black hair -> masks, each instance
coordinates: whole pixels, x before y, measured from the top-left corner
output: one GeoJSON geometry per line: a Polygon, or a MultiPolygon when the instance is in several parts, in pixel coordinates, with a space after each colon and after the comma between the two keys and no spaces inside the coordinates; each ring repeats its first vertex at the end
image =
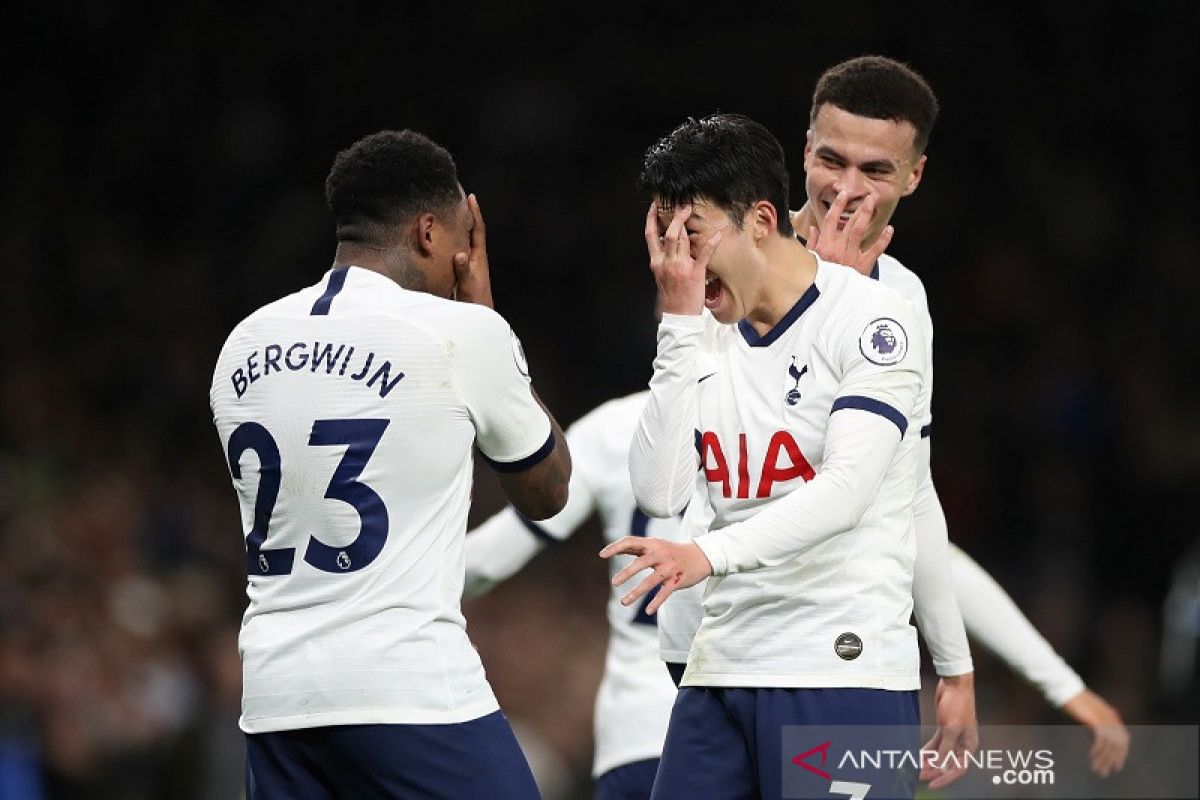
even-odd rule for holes
{"type": "Polygon", "coordinates": [[[917,153],[925,152],[939,109],[938,101],[925,79],[908,65],[887,57],[870,55],[854,58],[831,67],[818,80],[814,92],[809,123],[815,120],[822,104],[828,103],[857,116],[911,123],[916,131],[914,144],[917,153]]]}
{"type": "Polygon", "coordinates": [[[735,114],[714,114],[698,120],[689,118],[651,147],[646,153],[639,181],[642,190],[659,198],[668,205],[676,205],[704,198],[711,201],[729,215],[733,223],[740,228],[746,213],[755,202],[766,199],[776,207],[778,233],[789,237],[793,235],[788,206],[789,179],[783,149],[776,137],[764,126],[744,116],[735,114]]]}
{"type": "Polygon", "coordinates": [[[326,199],[336,223],[338,241],[362,242],[376,244],[387,237],[391,228],[427,211],[442,211],[462,199],[454,160],[448,151],[421,133],[409,130],[394,131],[386,130],[366,136],[337,154],[325,183],[326,199]]]}

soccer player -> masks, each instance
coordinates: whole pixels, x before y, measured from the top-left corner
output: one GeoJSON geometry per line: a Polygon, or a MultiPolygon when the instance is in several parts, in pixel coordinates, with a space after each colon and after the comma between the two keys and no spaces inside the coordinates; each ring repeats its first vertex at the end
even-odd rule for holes
{"type": "MultiPolygon", "coordinates": [[[[628,535],[672,538],[679,522],[674,519],[651,519],[636,507],[628,473],[629,444],[648,392],[642,391],[602,404],[571,425],[565,434],[574,460],[567,505],[558,515],[535,524],[509,506],[466,535],[466,596],[476,596],[514,573],[546,545],[567,538],[596,511],[600,514],[606,543],[628,535]]],[[[676,689],[658,657],[657,616],[645,613],[646,600],[632,608],[621,604],[620,599],[633,585],[612,587],[607,605],[609,636],[604,672],[595,700],[593,773],[596,800],[646,800],[650,797],[676,689]]],[[[610,576],[616,573],[628,559],[610,561],[610,576]]]]}
{"type": "Polygon", "coordinates": [[[570,455],[558,425],[533,394],[522,349],[505,320],[492,310],[484,225],[477,200],[463,192],[451,154],[423,135],[408,130],[376,132],[337,155],[326,183],[326,196],[336,222],[337,248],[332,267],[320,281],[261,308],[234,327],[219,356],[209,397],[238,497],[246,536],[248,599],[239,641],[244,678],[241,726],[247,737],[247,798],[537,798],[533,777],[467,637],[460,605],[464,575],[464,541],[474,447],[495,470],[512,503],[531,519],[552,516],[566,504],[570,455]]]}
{"type": "MultiPolygon", "coordinates": [[[[918,276],[884,251],[894,235],[890,221],[901,199],[917,191],[927,159],[925,152],[938,111],[937,99],[926,81],[907,65],[883,56],[863,56],[832,66],[818,80],[813,95],[804,156],[806,203],[791,218],[796,229],[822,258],[849,265],[891,287],[910,301],[924,322],[931,342],[933,330],[925,290],[918,276]],[[851,215],[861,206],[872,212],[851,224],[851,215]]],[[[1041,690],[1048,701],[1093,731],[1092,767],[1103,776],[1124,765],[1130,738],[1116,709],[1086,687],[1029,622],[994,580],[961,550],[951,545],[950,554],[955,591],[968,632],[1041,690]]],[[[929,438],[932,428],[931,407],[921,421],[921,478],[914,507],[919,541],[946,541],[946,520],[929,470],[929,438]]],[[[918,626],[922,632],[937,621],[921,619],[922,605],[917,603],[918,626]]]]}
{"type": "MultiPolygon", "coordinates": [[[[622,598],[629,605],[658,587],[646,610],[652,613],[675,591],[709,577],[704,613],[675,704],[653,796],[778,797],[782,788],[781,737],[784,724],[916,726],[918,671],[915,631],[909,624],[915,554],[911,506],[915,486],[921,407],[926,365],[925,333],[910,304],[879,283],[813,256],[794,235],[787,211],[788,178],[781,146],[768,130],[742,116],[720,115],[685,122],[647,152],[641,184],[655,197],[647,215],[646,238],[664,312],[650,391],[630,452],[630,475],[639,506],[654,516],[673,516],[690,500],[697,470],[702,468],[714,517],[710,531],[685,544],[626,536],[601,552],[638,556],[612,579],[619,584],[648,567],[652,573],[622,598]]],[[[947,691],[955,725],[936,746],[959,753],[974,744],[973,688],[969,670],[947,691]]],[[[886,791],[910,797],[914,787],[903,774],[886,791]]],[[[937,777],[935,787],[957,778],[957,771],[937,777]]]]}

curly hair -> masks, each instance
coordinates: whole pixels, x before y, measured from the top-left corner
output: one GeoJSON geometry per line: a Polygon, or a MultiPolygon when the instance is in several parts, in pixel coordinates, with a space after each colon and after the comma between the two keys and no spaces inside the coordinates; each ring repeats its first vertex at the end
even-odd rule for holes
{"type": "Polygon", "coordinates": [[[777,230],[782,235],[793,236],[788,210],[789,179],[783,149],[776,137],[764,126],[744,116],[735,114],[714,114],[698,120],[689,118],[652,146],[646,153],[639,181],[642,190],[670,204],[686,203],[704,197],[727,213],[734,224],[740,228],[746,213],[755,202],[766,200],[774,205],[778,213],[777,230]]]}
{"type": "Polygon", "coordinates": [[[852,114],[869,118],[909,122],[916,129],[915,146],[917,153],[925,152],[939,109],[938,102],[926,80],[908,65],[884,56],[861,56],[835,65],[822,74],[815,87],[810,114],[810,123],[815,120],[822,105],[828,103],[852,114]]]}
{"type": "Polygon", "coordinates": [[[454,160],[448,151],[421,133],[409,130],[383,131],[366,136],[337,154],[325,183],[326,200],[335,219],[338,241],[375,243],[391,228],[425,211],[439,211],[449,207],[462,197],[454,160]]]}

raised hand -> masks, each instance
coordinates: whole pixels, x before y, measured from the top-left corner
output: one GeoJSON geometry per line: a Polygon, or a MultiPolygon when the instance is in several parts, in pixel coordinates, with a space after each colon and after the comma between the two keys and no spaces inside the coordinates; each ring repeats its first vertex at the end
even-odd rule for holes
{"type": "Polygon", "coordinates": [[[474,224],[470,237],[469,251],[456,253],[453,262],[456,281],[455,298],[460,301],[476,303],[493,308],[493,297],[490,282],[490,271],[486,247],[486,228],[478,201],[474,193],[467,196],[468,207],[474,219],[474,224]]]}
{"type": "Polygon", "coordinates": [[[826,214],[820,228],[814,225],[808,228],[807,247],[818,254],[822,259],[849,266],[867,275],[876,261],[890,243],[894,233],[893,225],[886,226],[874,243],[864,250],[862,246],[864,237],[869,227],[875,207],[875,199],[870,195],[860,203],[844,226],[839,231],[839,223],[848,203],[849,194],[843,191],[839,193],[826,214]]]}
{"type": "Polygon", "coordinates": [[[692,204],[685,204],[676,209],[669,225],[663,232],[658,215],[660,209],[657,203],[652,203],[647,212],[645,237],[650,259],[650,267],[658,285],[663,313],[698,315],[703,312],[705,279],[708,262],[720,241],[721,231],[714,232],[694,258],[685,228],[686,221],[692,212],[692,204]]]}

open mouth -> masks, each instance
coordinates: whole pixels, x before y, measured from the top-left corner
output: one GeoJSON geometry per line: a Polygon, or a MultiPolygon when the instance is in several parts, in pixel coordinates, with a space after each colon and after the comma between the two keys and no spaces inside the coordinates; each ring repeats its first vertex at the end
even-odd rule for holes
{"type": "Polygon", "coordinates": [[[711,273],[708,273],[705,281],[705,307],[710,310],[718,304],[723,288],[723,283],[720,278],[711,273]]]}

